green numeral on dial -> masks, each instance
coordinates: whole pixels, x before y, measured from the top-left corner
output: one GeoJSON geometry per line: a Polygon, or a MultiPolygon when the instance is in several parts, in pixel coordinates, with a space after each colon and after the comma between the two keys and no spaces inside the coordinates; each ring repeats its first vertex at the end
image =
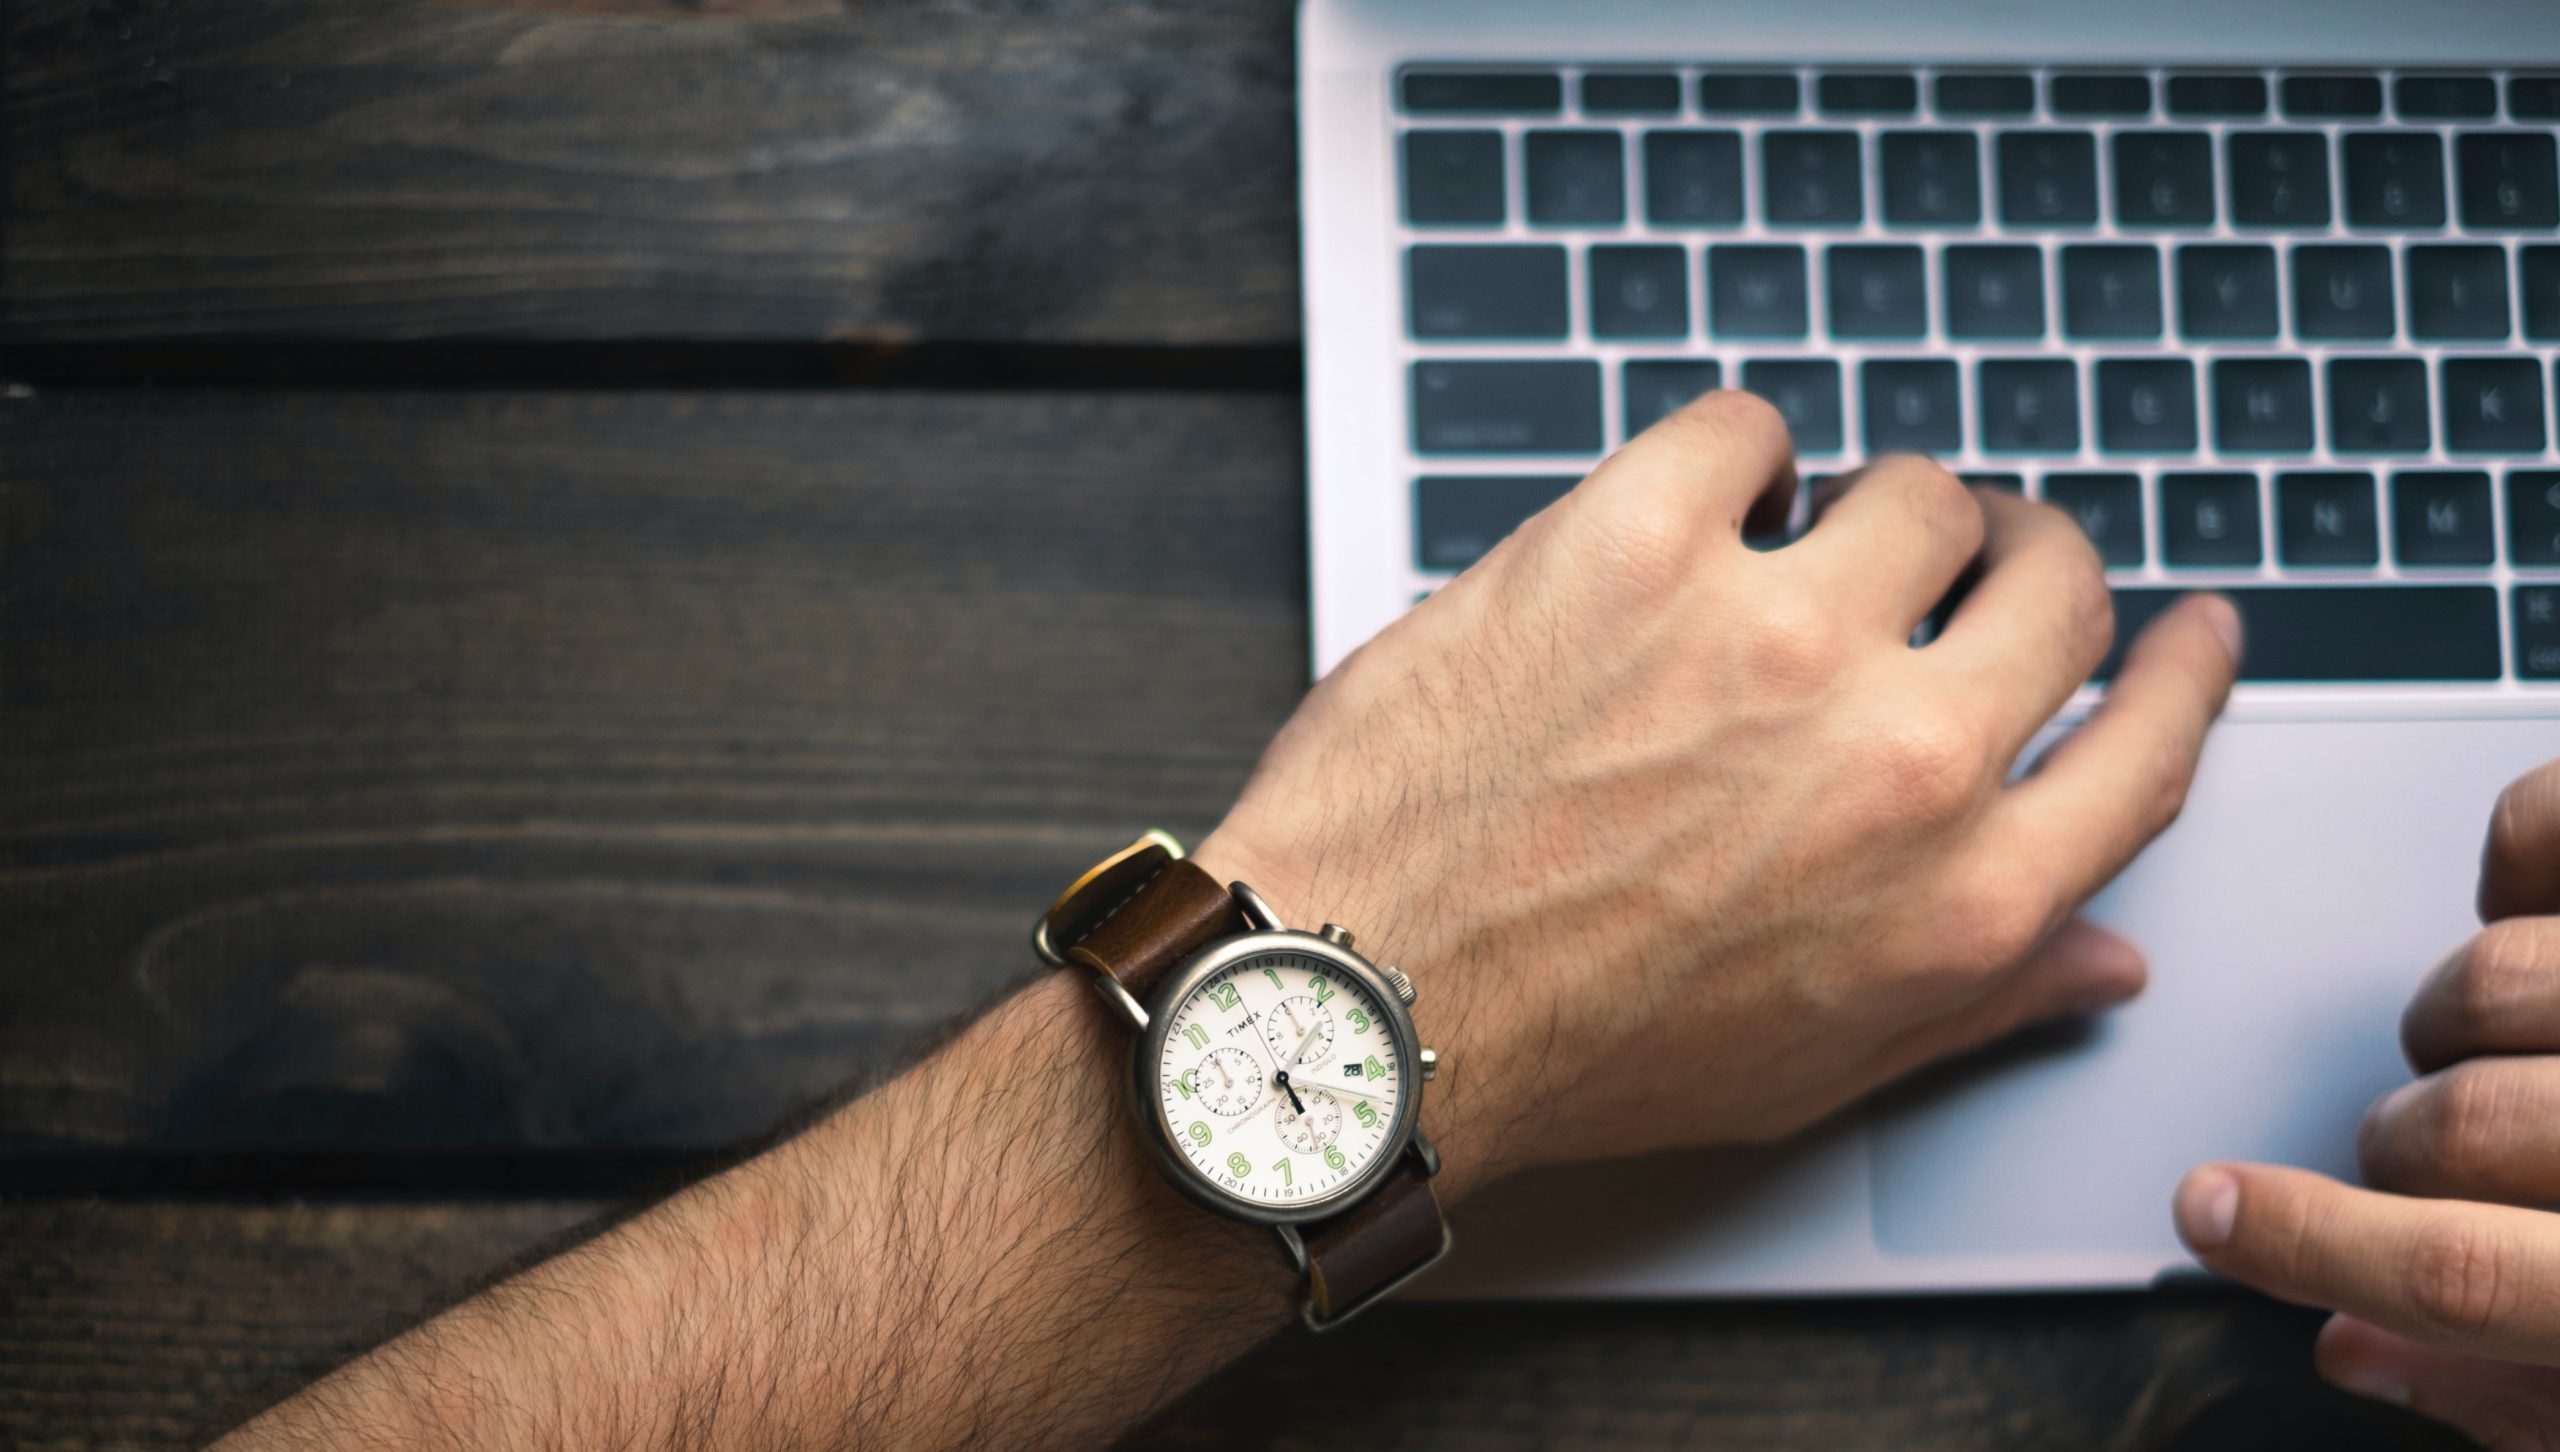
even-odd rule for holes
{"type": "Polygon", "coordinates": [[[1284,1156],[1277,1164],[1282,1174],[1284,1187],[1294,1184],[1293,1163],[1288,1157],[1284,1156]]]}
{"type": "Polygon", "coordinates": [[[1209,1126],[1205,1122],[1195,1121],[1188,1126],[1187,1133],[1196,1145],[1206,1147],[1210,1141],[1212,1133],[1209,1126]]]}
{"type": "Polygon", "coordinates": [[[1338,1147],[1328,1147],[1324,1153],[1324,1159],[1328,1167],[1338,1172],[1345,1168],[1346,1160],[1338,1147]]]}
{"type": "Polygon", "coordinates": [[[1354,1117],[1364,1127],[1374,1128],[1377,1122],[1377,1114],[1368,1102],[1361,1102],[1354,1105],[1354,1117]]]}
{"type": "Polygon", "coordinates": [[[1370,1020],[1363,1010],[1355,1007],[1348,1010],[1346,1016],[1352,1024],[1356,1034],[1365,1034],[1371,1027],[1370,1020]]]}
{"type": "Polygon", "coordinates": [[[1196,1070],[1186,1070],[1173,1081],[1182,1099],[1187,1101],[1196,1092],[1191,1079],[1196,1070]]]}
{"type": "Polygon", "coordinates": [[[1323,976],[1312,976],[1310,982],[1317,1004],[1321,1005],[1333,996],[1333,991],[1323,976]]]}
{"type": "Polygon", "coordinates": [[[1231,1011],[1240,1007],[1240,996],[1235,986],[1231,983],[1222,982],[1211,986],[1209,991],[1213,1001],[1219,1009],[1231,1011]]]}
{"type": "Polygon", "coordinates": [[[1197,1024],[1186,1027],[1183,1031],[1184,1037],[1196,1047],[1206,1048],[1210,1041],[1207,1031],[1197,1024]]]}
{"type": "Polygon", "coordinates": [[[1275,969],[1267,967],[1264,970],[1273,987],[1277,991],[1285,991],[1285,986],[1275,969]]]}
{"type": "Polygon", "coordinates": [[[1371,1081],[1384,1078],[1386,1071],[1378,1058],[1373,1055],[1367,1057],[1364,1065],[1367,1076],[1371,1081]]]}
{"type": "Polygon", "coordinates": [[[1251,1172],[1251,1164],[1241,1153],[1231,1153],[1227,1160],[1227,1164],[1232,1173],[1239,1178],[1247,1177],[1251,1172]]]}

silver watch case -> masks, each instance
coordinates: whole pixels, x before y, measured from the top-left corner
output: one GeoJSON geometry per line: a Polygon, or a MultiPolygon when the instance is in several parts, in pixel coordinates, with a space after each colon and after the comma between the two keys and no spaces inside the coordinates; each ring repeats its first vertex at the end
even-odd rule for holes
{"type": "Polygon", "coordinates": [[[1153,990],[1145,1007],[1145,1022],[1133,1043],[1129,1088],[1136,1113],[1149,1132],[1142,1137],[1176,1188],[1205,1209],[1231,1219],[1263,1226],[1287,1226],[1328,1218],[1365,1196],[1415,1144],[1422,1091],[1420,1040],[1407,1008],[1382,971],[1356,952],[1315,934],[1280,928],[1258,896],[1239,882],[1230,888],[1258,930],[1214,942],[1185,961],[1153,990]],[[1206,1180],[1177,1148],[1176,1131],[1165,1115],[1155,1075],[1169,1033],[1170,1009],[1214,975],[1242,959],[1277,950],[1323,960],[1363,985],[1380,1008],[1406,1082],[1392,1124],[1379,1152],[1357,1177],[1319,1199],[1279,1208],[1245,1200],[1206,1180]]]}

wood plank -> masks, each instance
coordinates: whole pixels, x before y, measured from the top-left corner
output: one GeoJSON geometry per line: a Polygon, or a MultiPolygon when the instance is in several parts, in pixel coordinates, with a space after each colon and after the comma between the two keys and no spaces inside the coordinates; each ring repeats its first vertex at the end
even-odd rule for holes
{"type": "Polygon", "coordinates": [[[1213,823],[1304,686],[1305,646],[1297,410],[1287,398],[1195,395],[102,393],[0,402],[0,1100],[0,1147],[694,1147],[749,1137],[1027,971],[1026,919],[1080,865],[1152,822],[1196,837],[1213,823]]]}
{"type": "Polygon", "coordinates": [[[1285,344],[1298,336],[1290,0],[1082,0],[976,9],[930,0],[752,0],[707,6],[678,0],[229,0],[213,7],[123,0],[19,0],[8,8],[0,86],[0,340],[22,343],[194,337],[641,339],[1285,344]]]}
{"type": "MultiPolygon", "coordinates": [[[[1743,1304],[1388,1306],[1329,1338],[1290,1333],[1136,1436],[1139,1448],[1720,1446],[1816,1452],[1953,1452],[1999,1448],[2141,1449],[2428,1448],[2461,1444],[2319,1386],[2307,1369],[2314,1315],[2235,1295],[2189,1292],[2170,1295],[1743,1304]]],[[[592,1205],[545,1202],[246,1206],[170,1203],[0,1205],[0,1443],[29,1448],[175,1447],[460,1291],[587,1217],[592,1205]]]]}

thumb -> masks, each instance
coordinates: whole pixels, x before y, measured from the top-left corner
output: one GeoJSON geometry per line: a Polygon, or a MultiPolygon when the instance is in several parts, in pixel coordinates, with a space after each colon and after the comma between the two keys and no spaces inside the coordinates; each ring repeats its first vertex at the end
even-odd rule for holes
{"type": "Polygon", "coordinates": [[[2050,935],[2016,966],[1995,978],[1983,994],[1957,1012],[1905,1033],[1885,1055],[1887,1077],[1896,1077],[1924,1064],[1978,1047],[2031,1024],[2113,1008],[2138,995],[2147,984],[2147,965],[2141,949],[2128,938],[2076,915],[2050,935]]]}
{"type": "Polygon", "coordinates": [[[2435,1348],[2343,1314],[2332,1317],[2319,1335],[2314,1362],[2323,1377],[2346,1392],[2401,1406],[2454,1427],[2493,1452],[2537,1452],[2560,1444],[2560,1373],[2548,1368],[2501,1361],[2435,1348]]]}

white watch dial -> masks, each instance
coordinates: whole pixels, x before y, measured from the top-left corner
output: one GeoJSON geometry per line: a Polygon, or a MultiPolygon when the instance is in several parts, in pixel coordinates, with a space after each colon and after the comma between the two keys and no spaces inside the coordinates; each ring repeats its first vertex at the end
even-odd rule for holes
{"type": "Polygon", "coordinates": [[[1180,1154],[1202,1177],[1229,1195],[1276,1208],[1321,1199],[1357,1178],[1385,1151],[1407,1088],[1406,1071],[1379,1000],[1361,982],[1322,957],[1282,949],[1253,955],[1226,967],[1171,1007],[1155,1075],[1164,1115],[1180,1154]]]}

